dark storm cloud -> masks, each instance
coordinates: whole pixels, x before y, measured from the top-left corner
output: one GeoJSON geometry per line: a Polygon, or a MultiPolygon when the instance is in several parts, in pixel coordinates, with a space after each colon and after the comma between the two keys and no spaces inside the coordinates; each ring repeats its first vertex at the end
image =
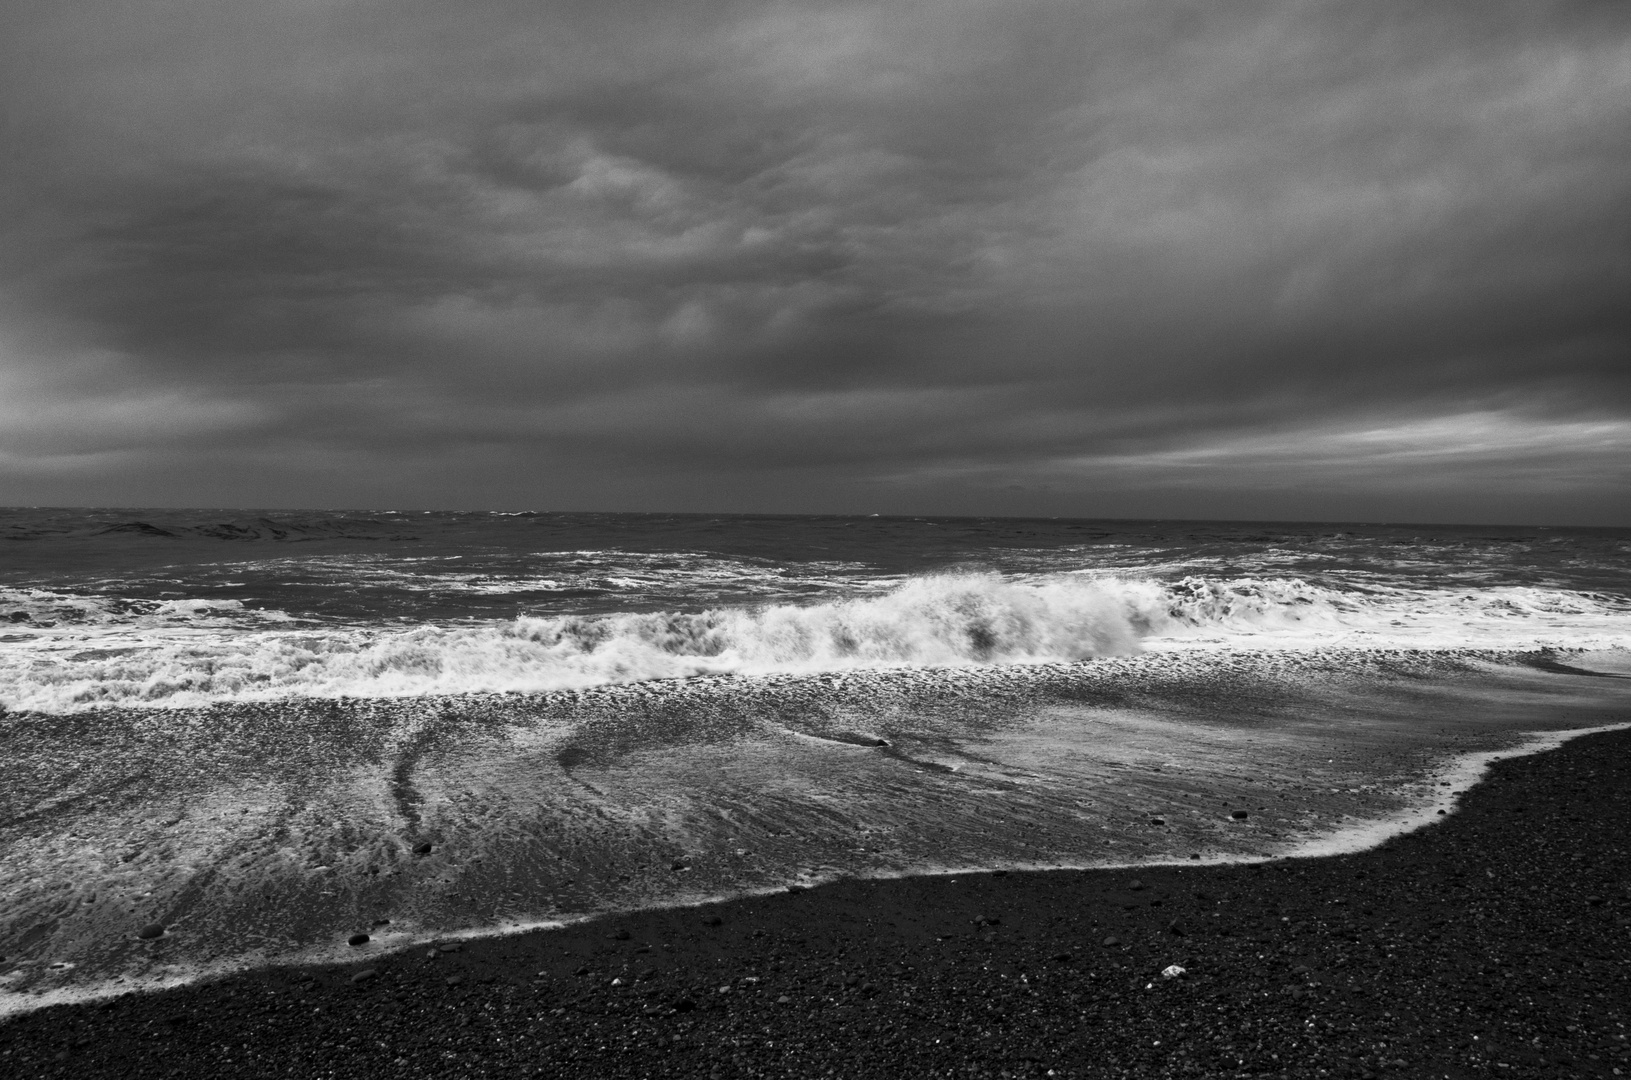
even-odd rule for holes
{"type": "Polygon", "coordinates": [[[1631,479],[1631,235],[1631,14],[1612,3],[1143,5],[1127,3],[746,4],[274,3],[246,6],[175,2],[13,6],[5,35],[8,245],[0,307],[0,479],[23,501],[312,502],[1293,515],[1424,515],[1454,492],[1459,515],[1604,519],[1601,500],[1631,479]]]}

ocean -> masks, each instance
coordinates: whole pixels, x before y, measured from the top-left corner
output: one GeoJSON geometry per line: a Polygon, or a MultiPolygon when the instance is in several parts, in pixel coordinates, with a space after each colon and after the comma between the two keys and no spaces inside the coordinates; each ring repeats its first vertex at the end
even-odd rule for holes
{"type": "Polygon", "coordinates": [[[1255,859],[1356,848],[1437,819],[1492,758],[1631,719],[1631,530],[1210,522],[525,513],[398,513],[1,509],[0,527],[0,1014],[263,965],[351,958],[431,940],[549,926],[612,911],[777,890],[844,877],[1255,859]]]}

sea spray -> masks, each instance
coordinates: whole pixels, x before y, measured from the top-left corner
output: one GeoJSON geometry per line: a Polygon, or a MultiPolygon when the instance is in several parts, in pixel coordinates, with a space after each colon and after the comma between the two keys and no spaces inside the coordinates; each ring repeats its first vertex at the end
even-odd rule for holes
{"type": "Polygon", "coordinates": [[[1126,654],[1145,648],[1280,647],[1612,647],[1631,644],[1631,605],[1619,596],[1528,587],[1438,590],[1370,586],[1338,590],[1295,579],[1185,577],[1172,582],[1076,572],[1008,578],[989,573],[946,573],[911,578],[881,594],[800,604],[772,603],[701,610],[541,616],[389,626],[308,620],[219,600],[141,600],[10,591],[0,597],[0,615],[25,631],[0,642],[0,704],[13,709],[56,712],[116,705],[189,708],[214,701],[346,696],[391,697],[469,692],[537,692],[721,673],[762,674],[883,668],[1052,663],[1126,654]]]}

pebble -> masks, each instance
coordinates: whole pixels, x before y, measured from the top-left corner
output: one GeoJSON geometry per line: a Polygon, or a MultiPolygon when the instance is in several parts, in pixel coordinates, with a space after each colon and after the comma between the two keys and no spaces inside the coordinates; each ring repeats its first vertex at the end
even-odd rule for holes
{"type": "Polygon", "coordinates": [[[1120,939],[1114,935],[1109,935],[1103,939],[1102,944],[1106,947],[1111,947],[1121,944],[1120,939]]]}
{"type": "Polygon", "coordinates": [[[355,933],[349,937],[348,944],[352,946],[359,946],[370,942],[370,935],[366,933],[355,933]]]}
{"type": "Polygon", "coordinates": [[[428,842],[423,842],[414,846],[413,853],[420,855],[430,854],[433,850],[433,845],[428,842]]]}
{"type": "Polygon", "coordinates": [[[1160,817],[1153,817],[1150,822],[1152,826],[1164,826],[1166,823],[1165,819],[1160,817]]]}
{"type": "Polygon", "coordinates": [[[717,927],[723,924],[723,919],[717,915],[707,915],[700,918],[703,925],[711,927],[717,927]]]}
{"type": "Polygon", "coordinates": [[[1134,879],[1129,883],[1128,887],[1130,891],[1141,891],[1147,886],[1139,879],[1134,879]]]}
{"type": "Polygon", "coordinates": [[[137,934],[138,938],[146,940],[150,940],[158,938],[164,935],[166,929],[162,924],[152,923],[141,928],[137,934]]]}
{"type": "Polygon", "coordinates": [[[1231,812],[1231,818],[1238,820],[1245,820],[1250,816],[1247,810],[1236,810],[1231,812]]]}
{"type": "Polygon", "coordinates": [[[368,968],[359,971],[352,975],[350,980],[352,984],[360,984],[368,981],[374,978],[378,972],[374,969],[368,968]]]}

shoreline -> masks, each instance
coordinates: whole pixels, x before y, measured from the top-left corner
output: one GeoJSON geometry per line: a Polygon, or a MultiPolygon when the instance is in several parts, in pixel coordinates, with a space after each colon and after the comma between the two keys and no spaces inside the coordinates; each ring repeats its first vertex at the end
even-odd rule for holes
{"type": "Polygon", "coordinates": [[[821,1075],[831,1067],[862,1075],[1239,1076],[1483,1075],[1498,1062],[1503,1075],[1630,1075],[1631,927],[1631,732],[1625,726],[1536,736],[1558,748],[1502,751],[1448,815],[1357,852],[1242,862],[847,879],[795,892],[604,916],[558,928],[453,940],[340,964],[271,968],[93,1003],[54,1006],[0,1020],[0,1070],[20,1076],[146,1076],[231,1070],[239,1075],[430,1076],[468,1075],[669,1076],[821,1075]],[[1162,979],[1172,963],[1186,975],[1162,979]]]}
{"type": "MultiPolygon", "coordinates": [[[[840,827],[824,839],[840,846],[832,851],[811,847],[813,834],[786,831],[796,820],[774,823],[749,840],[744,832],[725,837],[739,827],[729,826],[712,839],[757,858],[761,844],[778,843],[784,849],[789,835],[799,839],[800,851],[780,851],[781,866],[772,860],[754,867],[758,880],[734,880],[712,864],[695,874],[666,874],[672,857],[684,860],[684,870],[711,862],[729,863],[729,850],[710,851],[706,843],[685,844],[686,853],[676,856],[661,850],[621,854],[621,864],[594,868],[604,879],[576,898],[590,903],[497,912],[472,918],[457,910],[433,913],[431,918],[414,909],[414,890],[371,899],[351,882],[385,883],[387,876],[404,876],[420,870],[427,881],[407,883],[441,885],[437,878],[480,868],[483,863],[504,867],[503,851],[486,852],[481,834],[455,836],[418,815],[426,814],[429,796],[418,776],[422,766],[414,746],[396,763],[390,794],[403,804],[404,790],[413,804],[395,808],[409,815],[404,841],[394,835],[404,823],[362,821],[381,844],[406,849],[420,831],[434,841],[439,852],[421,863],[413,859],[386,875],[363,878],[358,858],[350,859],[359,865],[315,868],[324,874],[319,887],[335,886],[358,894],[341,896],[355,909],[302,941],[278,941],[265,937],[293,909],[273,903],[248,914],[271,913],[262,923],[248,924],[217,912],[222,917],[196,919],[164,900],[153,900],[145,917],[132,912],[114,934],[103,933],[102,953],[81,948],[77,952],[27,948],[39,931],[12,935],[0,946],[0,1019],[59,1004],[94,1003],[123,993],[166,991],[266,967],[271,970],[348,962],[353,954],[345,942],[354,931],[369,929],[373,939],[369,951],[394,954],[453,936],[465,940],[558,929],[638,911],[678,909],[778,893],[790,885],[804,888],[847,879],[896,880],[998,871],[1105,870],[1169,865],[1210,866],[1247,865],[1264,860],[1358,851],[1440,819],[1455,808],[1457,796],[1482,774],[1490,761],[1528,754],[1592,731],[1613,730],[1626,711],[1623,692],[1615,696],[1616,705],[1606,713],[1598,702],[1596,724],[1580,725],[1592,711],[1577,691],[1565,700],[1568,709],[1580,712],[1572,724],[1561,714],[1538,717],[1528,709],[1511,708],[1508,725],[1523,715],[1537,726],[1487,731],[1465,726],[1459,736],[1440,726],[1436,736],[1413,744],[1393,733],[1346,747],[1346,760],[1336,767],[1326,768],[1326,754],[1334,748],[1342,758],[1344,747],[1334,743],[1328,749],[1319,730],[1302,750],[1301,763],[1271,743],[1269,759],[1248,749],[1255,741],[1248,725],[1244,742],[1225,732],[1220,742],[1212,723],[1168,731],[1168,739],[1181,738],[1184,744],[1158,745],[1147,741],[1105,754],[1101,746],[1090,751],[1099,774],[1079,777],[1077,781],[1104,784],[1109,797],[1089,799],[1085,805],[1101,804],[1084,816],[1083,805],[1065,793],[1051,820],[1039,817],[1037,802],[999,823],[1009,829],[1009,838],[999,846],[974,844],[966,849],[928,848],[913,853],[847,860],[845,844],[854,844],[840,827]],[[1181,757],[1200,753],[1201,745],[1240,758],[1207,774],[1181,757]],[[180,931],[159,941],[137,942],[137,930],[152,921],[180,931]],[[1065,842],[1032,844],[1026,830],[1041,824],[1065,842]],[[608,875],[633,869],[641,875],[626,889],[608,875]],[[1230,806],[1251,808],[1250,821],[1228,821],[1230,806]],[[136,963],[98,965],[109,956],[134,956],[136,963]]],[[[1083,695],[1088,711],[1067,716],[1068,725],[1121,723],[1110,712],[1095,708],[1106,674],[1117,682],[1129,667],[1141,669],[1141,683],[1179,658],[1159,654],[1020,669],[944,669],[936,680],[920,680],[921,671],[875,672],[918,705],[956,695],[955,685],[991,683],[1033,708],[1038,687],[1062,678],[1067,689],[1083,695]]],[[[577,717],[586,720],[587,743],[573,736],[570,750],[546,749],[569,780],[568,755],[591,758],[604,750],[596,746],[594,730],[609,718],[617,722],[631,705],[638,705],[645,689],[641,685],[601,688],[595,695],[491,695],[466,700],[473,707],[459,711],[479,728],[501,722],[519,729],[551,720],[553,707],[573,708],[587,697],[611,696],[612,712],[591,712],[577,717]]],[[[803,688],[833,689],[826,676],[788,676],[745,680],[758,685],[754,694],[743,694],[738,677],[725,677],[715,686],[687,687],[692,709],[709,704],[728,704],[740,723],[756,729],[765,715],[786,722],[778,713],[779,695],[792,688],[792,701],[801,699],[803,688]]],[[[820,719],[808,732],[789,728],[795,742],[836,748],[846,771],[862,767],[874,757],[955,773],[937,765],[934,742],[916,738],[920,733],[884,725],[895,745],[880,739],[881,751],[867,740],[823,730],[837,721],[820,719]],[[914,738],[929,750],[912,752],[914,738]]],[[[173,853],[164,845],[181,832],[201,827],[207,837],[213,820],[237,822],[239,807],[207,806],[201,814],[165,810],[162,830],[151,830],[151,821],[132,820],[134,835],[119,838],[121,865],[141,867],[129,854],[140,854],[144,843],[169,863],[195,874],[193,866],[231,860],[217,852],[173,853]]],[[[1497,656],[1463,648],[1447,653],[1409,651],[1404,653],[1364,653],[1366,661],[1390,673],[1396,687],[1424,674],[1445,675],[1452,691],[1459,680],[1484,678],[1481,664],[1497,656]]],[[[412,715],[402,716],[389,699],[358,700],[350,705],[352,722],[386,731],[381,721],[416,727],[412,715]]],[[[14,910],[14,929],[45,928],[40,944],[50,947],[68,935],[57,929],[60,909],[14,910]]],[[[252,738],[289,718],[280,710],[239,703],[215,715],[248,713],[238,719],[252,738]]],[[[1295,667],[1353,677],[1348,654],[1298,654],[1291,657],[1295,667]]],[[[853,813],[846,823],[863,834],[880,827],[887,833],[898,790],[873,809],[872,819],[853,813]]],[[[1499,654],[1499,667],[1508,673],[1552,668],[1551,654],[1499,654]]],[[[1259,668],[1288,659],[1275,653],[1247,653],[1230,658],[1269,685],[1285,673],[1263,675],[1259,668]]],[[[989,817],[959,821],[951,832],[960,838],[996,836],[999,822],[989,817]]],[[[1244,701],[1254,689],[1250,682],[1202,683],[1209,698],[1225,691],[1244,701]]],[[[1394,702],[1403,708],[1373,710],[1385,725],[1420,712],[1420,702],[1394,702]]],[[[441,699],[412,702],[413,711],[435,713],[440,723],[448,716],[441,699]]],[[[659,730],[671,719],[660,713],[635,718],[634,729],[659,730]]],[[[1133,724],[1111,738],[1144,739],[1144,733],[1132,729],[1149,721],[1125,709],[1133,724]]],[[[309,724],[332,727],[335,714],[327,711],[303,717],[309,724]]],[[[551,761],[526,765],[527,776],[548,775],[551,761]]],[[[244,886],[257,887],[254,878],[240,884],[224,883],[227,901],[244,886]]],[[[104,891],[97,883],[80,883],[80,891],[93,900],[104,891]]],[[[1072,730],[1059,745],[1072,749],[1087,744],[1072,730]]],[[[1026,721],[1011,725],[1006,718],[991,731],[1026,731],[1026,721]]],[[[1564,668],[1560,675],[1575,678],[1600,674],[1581,668],[1564,668]]],[[[542,855],[571,859],[574,853],[562,844],[542,855]]],[[[1028,767],[1023,755],[1014,759],[1012,771],[1022,776],[1028,767]]],[[[354,823],[355,807],[339,808],[337,816],[354,823]]],[[[376,749],[375,771],[389,764],[388,755],[376,749]]],[[[460,784],[443,779],[441,793],[445,796],[460,784]]],[[[1601,687],[1615,686],[1617,679],[1587,679],[1601,687]]],[[[338,739],[341,750],[349,750],[352,734],[338,739]]],[[[583,842],[593,850],[595,835],[582,833],[583,842]]],[[[973,731],[977,756],[983,734],[973,731]]],[[[582,875],[581,863],[565,873],[582,875]]],[[[245,806],[264,817],[265,807],[245,806]]],[[[255,834],[257,818],[245,818],[255,834]]],[[[1311,703],[1329,704],[1310,694],[1311,703]]],[[[37,856],[51,849],[36,845],[37,856]]]]}
{"type": "MultiPolygon", "coordinates": [[[[1449,753],[1438,766],[1425,771],[1408,787],[1432,793],[1381,816],[1320,830],[1289,834],[1263,852],[1251,854],[1198,853],[1185,860],[1178,857],[1076,862],[1055,860],[909,869],[897,872],[849,874],[801,874],[795,882],[728,892],[677,897],[672,901],[459,928],[430,931],[400,921],[392,928],[373,927],[370,955],[383,959],[409,952],[433,942],[469,942],[564,930],[641,912],[680,911],[776,895],[792,888],[808,889],[850,880],[882,882],[991,873],[1098,872],[1261,865],[1282,860],[1344,855],[1365,852],[1394,838],[1436,823],[1457,810],[1462,795],[1478,783],[1496,761],[1546,752],[1575,738],[1631,728],[1627,723],[1513,733],[1522,741],[1503,748],[1449,753]]],[[[352,950],[342,944],[327,944],[261,961],[241,958],[193,967],[173,976],[145,977],[132,986],[106,982],[0,996],[0,1021],[57,1006],[92,1006],[129,994],[164,993],[261,971],[277,971],[349,964],[352,950]]]]}

